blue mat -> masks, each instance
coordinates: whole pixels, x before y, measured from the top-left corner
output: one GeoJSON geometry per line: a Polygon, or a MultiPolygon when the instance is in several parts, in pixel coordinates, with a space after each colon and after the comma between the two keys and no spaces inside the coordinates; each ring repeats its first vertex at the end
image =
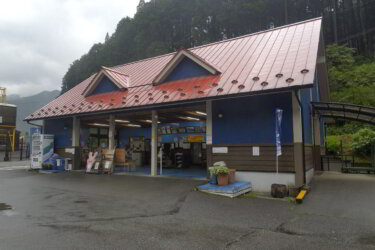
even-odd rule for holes
{"type": "Polygon", "coordinates": [[[211,184],[205,184],[197,187],[198,190],[205,192],[232,197],[234,197],[247,192],[251,191],[252,186],[250,182],[235,182],[235,183],[224,186],[215,185],[211,184]]]}
{"type": "Polygon", "coordinates": [[[64,172],[62,170],[39,170],[40,173],[57,173],[64,172]]]}
{"type": "MultiPolygon", "coordinates": [[[[163,176],[175,177],[194,178],[206,178],[207,172],[205,169],[183,168],[184,169],[167,168],[163,168],[162,175],[163,176]]],[[[140,175],[138,174],[145,175],[151,175],[151,169],[148,167],[137,167],[135,171],[128,172],[123,168],[117,167],[119,168],[115,168],[115,173],[119,173],[124,172],[129,174],[140,175]]],[[[159,167],[156,174],[160,175],[160,168],[159,167]]]]}

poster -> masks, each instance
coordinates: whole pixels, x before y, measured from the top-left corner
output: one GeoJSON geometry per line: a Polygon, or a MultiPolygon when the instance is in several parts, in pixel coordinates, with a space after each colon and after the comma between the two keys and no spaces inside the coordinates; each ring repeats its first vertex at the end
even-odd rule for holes
{"type": "Polygon", "coordinates": [[[204,142],[205,136],[203,135],[192,135],[188,136],[188,142],[204,142]]]}

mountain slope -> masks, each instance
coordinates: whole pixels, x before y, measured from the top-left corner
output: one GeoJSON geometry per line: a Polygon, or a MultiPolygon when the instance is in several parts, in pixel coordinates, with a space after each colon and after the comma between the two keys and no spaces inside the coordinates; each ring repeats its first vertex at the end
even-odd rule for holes
{"type": "Polygon", "coordinates": [[[17,130],[24,132],[28,132],[31,126],[22,120],[36,110],[47,104],[58,96],[60,92],[58,89],[53,91],[44,91],[38,94],[32,96],[22,97],[15,95],[10,95],[7,99],[8,103],[17,105],[17,130]]]}

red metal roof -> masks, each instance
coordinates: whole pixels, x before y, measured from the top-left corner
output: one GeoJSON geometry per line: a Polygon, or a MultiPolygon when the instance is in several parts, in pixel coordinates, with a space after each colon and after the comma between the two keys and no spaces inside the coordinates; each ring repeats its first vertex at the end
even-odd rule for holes
{"type": "Polygon", "coordinates": [[[82,93],[88,87],[95,74],[26,118],[26,120],[33,120],[68,115],[135,107],[156,104],[218,97],[216,96],[243,94],[254,92],[304,86],[313,84],[314,80],[321,26],[321,18],[317,18],[298,23],[219,42],[209,44],[189,49],[190,52],[219,70],[222,74],[187,79],[164,83],[156,86],[151,85],[153,81],[177,52],[122,65],[104,69],[118,77],[125,75],[129,77],[131,82],[130,87],[126,90],[85,97],[82,93]]]}

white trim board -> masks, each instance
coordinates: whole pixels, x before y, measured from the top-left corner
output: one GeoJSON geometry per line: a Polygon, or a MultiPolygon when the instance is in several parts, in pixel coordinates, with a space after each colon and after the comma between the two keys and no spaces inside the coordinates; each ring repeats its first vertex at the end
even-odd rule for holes
{"type": "Polygon", "coordinates": [[[254,172],[236,171],[236,181],[251,182],[252,184],[252,191],[259,192],[270,192],[271,190],[271,185],[274,184],[295,185],[295,174],[293,173],[280,173],[276,174],[276,173],[254,172]]]}

